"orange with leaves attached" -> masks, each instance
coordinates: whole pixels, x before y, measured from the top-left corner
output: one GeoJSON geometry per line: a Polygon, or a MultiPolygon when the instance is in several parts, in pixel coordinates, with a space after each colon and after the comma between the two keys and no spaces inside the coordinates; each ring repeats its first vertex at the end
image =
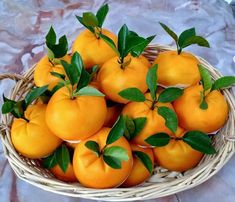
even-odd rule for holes
{"type": "Polygon", "coordinates": [[[60,80],[60,79],[56,77],[51,74],[53,72],[65,75],[65,72],[61,64],[60,65],[60,60],[64,60],[68,62],[70,62],[71,59],[69,55],[67,55],[68,45],[67,39],[65,35],[60,38],[58,44],[56,44],[56,34],[53,28],[52,26],[46,36],[46,42],[48,53],[48,54],[41,59],[37,64],[35,68],[34,75],[34,81],[36,86],[40,87],[45,85],[49,85],[47,89],[51,90],[57,85],[60,80]]]}
{"type": "Polygon", "coordinates": [[[76,51],[79,52],[83,59],[84,64],[86,68],[90,68],[94,66],[94,65],[98,65],[100,66],[108,60],[116,55],[115,51],[105,42],[101,36],[101,35],[105,35],[105,36],[110,38],[116,45],[117,43],[117,38],[115,34],[108,30],[102,28],[104,21],[109,10],[108,4],[103,4],[98,10],[96,14],[95,14],[91,12],[87,12],[83,13],[82,17],[78,16],[76,16],[78,20],[83,26],[87,28],[87,29],[83,31],[78,35],[73,44],[72,48],[72,52],[75,53],[76,51]]]}
{"type": "Polygon", "coordinates": [[[199,83],[200,79],[200,74],[198,70],[198,66],[199,62],[197,58],[191,54],[186,52],[183,52],[179,54],[178,55],[177,51],[166,51],[159,53],[159,54],[156,59],[155,58],[154,64],[158,64],[158,69],[157,73],[158,79],[159,84],[163,86],[170,87],[168,86],[182,87],[184,88],[199,83]]]}
{"type": "Polygon", "coordinates": [[[197,58],[190,53],[182,52],[183,49],[193,44],[196,44],[200,46],[209,47],[209,44],[207,40],[200,36],[197,36],[196,33],[195,28],[191,28],[182,32],[179,37],[168,27],[164,23],[160,23],[163,29],[173,38],[175,42],[177,47],[177,51],[166,51],[159,53],[153,64],[158,64],[158,72],[157,70],[158,80],[159,84],[168,87],[172,86],[177,87],[181,87],[183,88],[197,84],[200,80],[200,74],[198,68],[198,64],[199,62],[197,58]]]}
{"type": "Polygon", "coordinates": [[[129,87],[135,87],[139,89],[143,92],[147,92],[147,86],[145,80],[149,67],[141,61],[141,59],[130,56],[125,57],[125,61],[130,61],[130,64],[124,68],[121,67],[122,65],[118,63],[118,57],[113,58],[107,61],[101,68],[98,74],[97,80],[98,80],[100,87],[101,91],[104,92],[107,97],[107,98],[119,103],[127,103],[128,101],[120,96],[118,93],[124,89],[128,88],[129,87]]]}
{"type": "Polygon", "coordinates": [[[65,86],[56,92],[51,98],[48,104],[46,112],[46,121],[49,128],[59,137],[64,140],[72,140],[72,141],[85,139],[91,136],[97,132],[102,126],[105,120],[107,111],[106,105],[104,97],[94,96],[78,96],[71,99],[69,92],[65,86]]]}
{"type": "Polygon", "coordinates": [[[147,101],[141,102],[131,102],[126,105],[123,109],[122,113],[123,115],[127,115],[131,118],[134,119],[140,117],[146,117],[147,119],[146,123],[144,127],[140,133],[133,138],[132,142],[136,144],[142,146],[149,147],[149,144],[144,140],[147,138],[152,135],[156,133],[163,132],[170,134],[172,134],[171,130],[165,125],[165,121],[163,117],[162,116],[158,114],[158,107],[167,107],[171,109],[172,110],[174,110],[172,104],[170,103],[164,103],[158,102],[156,103],[154,108],[152,108],[152,99],[149,92],[145,94],[146,100],[147,101]]]}
{"type": "Polygon", "coordinates": [[[201,93],[203,89],[202,85],[195,85],[184,90],[184,94],[173,103],[174,108],[178,116],[180,126],[188,130],[199,130],[204,132],[209,133],[213,132],[221,128],[225,123],[228,117],[228,113],[229,109],[227,102],[225,98],[218,90],[214,90],[208,93],[205,97],[205,99],[208,105],[207,109],[200,109],[201,97],[201,93]]]}
{"type": "Polygon", "coordinates": [[[11,132],[11,139],[14,146],[16,150],[24,156],[34,159],[41,158],[46,156],[52,153],[62,142],[62,140],[56,136],[51,131],[46,124],[45,119],[46,105],[42,104],[38,104],[29,106],[24,113],[26,120],[22,118],[15,118],[12,125],[11,132]]]}
{"type": "MultiPolygon", "coordinates": [[[[88,30],[83,30],[85,31],[81,32],[75,40],[72,47],[72,53],[76,52],[76,51],[80,53],[86,68],[90,68],[94,66],[95,65],[100,65],[100,66],[108,60],[116,55],[114,51],[110,48],[108,44],[103,41],[104,40],[98,37],[93,33],[88,30]]],[[[113,33],[108,30],[104,29],[103,28],[100,32],[105,35],[109,37],[116,43],[117,43],[117,38],[113,33]]]]}
{"type": "MultiPolygon", "coordinates": [[[[194,149],[182,140],[172,139],[171,139],[169,143],[167,145],[160,147],[156,147],[153,149],[155,158],[157,162],[160,166],[169,170],[174,171],[182,172],[192,168],[196,166],[200,161],[204,154],[194,149]]],[[[180,137],[184,136],[185,130],[181,128],[178,128],[177,131],[174,136],[177,138],[182,138],[180,137]]]]}
{"type": "Polygon", "coordinates": [[[80,183],[85,186],[98,189],[103,188],[109,188],[116,187],[123,183],[123,182],[129,175],[131,171],[133,162],[131,150],[130,146],[128,142],[124,137],[120,137],[117,141],[107,146],[107,148],[114,146],[122,147],[126,151],[128,156],[128,160],[121,163],[121,168],[115,169],[106,164],[104,160],[103,156],[98,156],[93,152],[86,147],[85,145],[87,141],[96,141],[98,144],[101,151],[105,148],[106,142],[110,129],[108,128],[103,128],[93,136],[79,143],[80,144],[76,147],[73,159],[73,163],[75,174],[80,183]]]}
{"type": "Polygon", "coordinates": [[[100,69],[98,74],[97,81],[99,82],[101,91],[104,92],[108,99],[120,103],[126,104],[129,101],[119,95],[119,92],[127,88],[138,88],[141,92],[145,93],[147,90],[147,86],[145,80],[149,67],[149,62],[141,54],[145,48],[155,36],[152,36],[145,39],[145,38],[138,36],[138,34],[134,32],[129,30],[127,26],[124,24],[119,31],[118,36],[118,45],[116,45],[111,39],[106,36],[104,39],[116,53],[118,56],[111,59],[105,62],[100,69]]]}

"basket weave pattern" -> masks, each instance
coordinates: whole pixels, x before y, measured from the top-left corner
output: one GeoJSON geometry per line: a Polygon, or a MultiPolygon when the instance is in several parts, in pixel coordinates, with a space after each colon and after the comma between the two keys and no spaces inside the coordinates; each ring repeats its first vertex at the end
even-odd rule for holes
{"type": "MultiPolygon", "coordinates": [[[[133,188],[121,188],[105,189],[101,190],[86,188],[78,183],[68,184],[55,179],[51,173],[47,169],[42,168],[39,160],[32,160],[19,155],[15,150],[11,142],[10,133],[10,128],[13,118],[10,114],[2,115],[1,123],[1,137],[5,154],[12,168],[18,177],[36,186],[49,191],[65,195],[99,200],[118,201],[128,201],[150,199],[161,197],[169,195],[197,186],[211,177],[220,170],[227,161],[231,158],[235,151],[235,144],[234,140],[235,132],[235,97],[232,90],[223,90],[223,93],[230,107],[229,119],[225,125],[213,138],[213,143],[217,151],[216,155],[205,155],[198,166],[184,173],[170,172],[162,168],[158,167],[155,168],[154,175],[145,183],[133,188]]],[[[17,82],[9,96],[10,99],[22,99],[25,95],[34,85],[33,78],[33,74],[35,66],[32,66],[23,76],[11,74],[6,74],[0,75],[0,80],[7,78],[18,81],[17,82]]],[[[144,54],[150,61],[154,60],[159,52],[172,49],[165,46],[158,46],[152,45],[145,50],[144,54]]],[[[198,57],[199,61],[209,70],[213,78],[217,79],[222,76],[215,68],[202,58],[198,57]]]]}

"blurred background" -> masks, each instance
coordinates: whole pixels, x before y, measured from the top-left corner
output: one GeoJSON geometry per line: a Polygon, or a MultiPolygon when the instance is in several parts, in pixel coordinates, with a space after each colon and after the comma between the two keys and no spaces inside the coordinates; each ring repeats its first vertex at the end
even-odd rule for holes
{"type": "MultiPolygon", "coordinates": [[[[80,15],[86,11],[95,11],[104,3],[109,3],[110,11],[103,26],[116,32],[125,22],[129,28],[145,36],[156,34],[157,36],[152,43],[155,44],[162,44],[174,46],[172,39],[162,30],[158,23],[160,21],[166,24],[179,34],[183,30],[188,28],[195,27],[198,35],[205,37],[210,43],[211,49],[193,46],[186,49],[208,60],[213,66],[217,68],[225,75],[235,75],[235,1],[227,0],[180,0],[176,1],[168,0],[85,0],[30,0],[0,0],[0,73],[12,72],[19,73],[23,73],[35,63],[46,53],[45,49],[44,40],[46,34],[50,26],[53,25],[57,33],[61,35],[66,34],[69,40],[70,47],[77,34],[84,28],[76,21],[75,15],[80,15]]],[[[52,202],[57,201],[70,202],[77,201],[88,202],[88,200],[82,200],[58,195],[44,191],[20,180],[14,174],[6,160],[1,145],[0,148],[0,202],[35,202],[48,201],[52,202]]],[[[235,174],[235,158],[233,158],[217,175],[203,184],[193,189],[171,196],[151,201],[196,201],[218,201],[235,202],[235,184],[234,180],[235,174]]],[[[12,81],[4,80],[4,82],[0,82],[0,94],[4,93],[7,95],[14,84],[12,81]]]]}

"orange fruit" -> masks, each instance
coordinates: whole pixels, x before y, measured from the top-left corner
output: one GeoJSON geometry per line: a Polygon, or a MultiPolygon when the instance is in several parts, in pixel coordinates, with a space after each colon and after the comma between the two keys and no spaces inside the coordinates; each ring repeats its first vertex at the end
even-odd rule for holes
{"type": "MultiPolygon", "coordinates": [[[[49,85],[47,89],[52,90],[57,84],[60,80],[60,79],[50,74],[52,73],[49,72],[55,72],[66,75],[64,69],[62,65],[58,64],[52,65],[52,64],[49,60],[48,56],[44,56],[37,64],[35,68],[34,75],[34,81],[36,86],[41,87],[45,85],[49,85]]],[[[60,59],[70,62],[70,58],[71,59],[69,55],[66,55],[62,58],[60,59]]]]}
{"type": "Polygon", "coordinates": [[[125,61],[129,61],[131,58],[131,61],[129,65],[128,65],[123,69],[121,68],[121,64],[119,64],[118,59],[118,57],[115,57],[109,60],[101,67],[97,77],[97,79],[99,83],[101,91],[103,91],[107,98],[119,103],[127,103],[128,101],[120,96],[118,93],[126,88],[135,87],[142,91],[144,94],[147,90],[146,80],[146,76],[149,68],[146,64],[144,64],[140,58],[136,58],[129,55],[125,59],[125,61]]]}
{"type": "Polygon", "coordinates": [[[140,55],[138,58],[142,61],[142,64],[143,62],[145,66],[151,67],[151,65],[149,61],[144,55],[140,55]]]}
{"type": "MultiPolygon", "coordinates": [[[[146,180],[151,176],[151,174],[139,159],[133,155],[133,165],[132,170],[130,174],[123,184],[121,185],[124,187],[129,187],[137,185],[142,183],[146,180]]],[[[148,155],[151,160],[153,165],[154,165],[154,157],[152,149],[146,148],[145,149],[137,146],[138,145],[132,144],[131,143],[131,147],[132,151],[140,151],[148,155]]]]}
{"type": "Polygon", "coordinates": [[[46,112],[46,121],[48,126],[51,130],[55,134],[59,137],[64,140],[70,140],[72,141],[85,139],[91,136],[97,132],[102,126],[104,122],[106,117],[107,109],[104,97],[92,96],[78,96],[73,99],[70,98],[70,94],[66,87],[63,87],[56,92],[51,98],[48,104],[46,112]]]}
{"type": "Polygon", "coordinates": [[[77,179],[74,173],[73,166],[70,162],[68,166],[68,167],[65,173],[62,170],[58,164],[52,168],[50,170],[56,178],[62,181],[69,182],[76,182],[77,180],[77,179]]]}
{"type": "MultiPolygon", "coordinates": [[[[144,102],[131,102],[127,104],[124,108],[122,112],[123,115],[127,115],[131,118],[134,119],[140,117],[146,117],[147,119],[146,124],[142,131],[135,137],[134,137],[132,141],[136,144],[142,146],[146,146],[146,147],[150,146],[149,144],[145,142],[145,138],[146,139],[150,136],[157,133],[164,132],[169,134],[173,133],[166,127],[164,118],[158,114],[157,109],[156,107],[153,111],[151,108],[152,102],[151,102],[147,100],[144,102]]],[[[157,107],[164,106],[173,109],[173,106],[169,103],[163,103],[159,102],[155,104],[157,107]]],[[[145,95],[146,99],[152,100],[150,93],[146,93],[145,95]]]]}
{"type": "MultiPolygon", "coordinates": [[[[88,30],[84,30],[78,35],[73,44],[72,49],[73,54],[77,51],[81,56],[83,60],[85,67],[85,68],[89,68],[95,65],[101,65],[111,58],[115,56],[116,54],[113,50],[103,39],[99,38],[96,37],[96,35],[88,30]]],[[[117,38],[115,34],[114,34],[108,30],[104,29],[101,30],[102,33],[110,38],[117,44],[117,38]]]]}
{"type": "MultiPolygon", "coordinates": [[[[194,149],[182,140],[176,139],[171,139],[169,143],[165,146],[159,147],[155,147],[153,151],[154,151],[154,155],[157,162],[160,166],[165,168],[171,171],[175,171],[182,172],[192,168],[196,166],[200,161],[204,154],[194,149]]],[[[178,128],[176,132],[175,137],[179,138],[183,136],[185,131],[181,128],[178,128]]]]}
{"type": "Polygon", "coordinates": [[[179,124],[182,127],[188,130],[198,130],[206,133],[210,133],[215,131],[221,128],[225,123],[228,117],[229,108],[225,98],[218,90],[214,90],[206,95],[205,99],[208,105],[208,108],[204,110],[200,108],[201,98],[200,94],[203,90],[203,87],[200,85],[195,85],[184,90],[184,94],[175,101],[174,101],[173,105],[178,116],[179,124]]]}
{"type": "Polygon", "coordinates": [[[161,52],[157,57],[154,62],[154,64],[158,64],[158,68],[157,72],[158,78],[158,82],[159,84],[167,87],[172,86],[178,87],[182,87],[184,88],[199,83],[201,77],[198,68],[198,64],[199,62],[197,58],[191,54],[186,52],[182,52],[179,54],[175,51],[164,51],[166,52],[161,52]]]}
{"type": "Polygon", "coordinates": [[[46,105],[42,104],[38,104],[29,106],[24,113],[25,118],[29,121],[19,118],[14,118],[11,130],[11,139],[14,146],[16,150],[24,156],[33,159],[42,158],[52,153],[62,142],[62,140],[53,134],[49,129],[46,124],[45,119],[46,105]]]}
{"type": "Polygon", "coordinates": [[[105,121],[103,126],[108,127],[112,127],[113,125],[116,121],[121,112],[123,107],[122,106],[118,104],[115,104],[111,106],[107,106],[107,113],[105,121]]]}
{"type": "Polygon", "coordinates": [[[125,149],[129,157],[129,161],[122,161],[121,169],[114,169],[105,163],[102,156],[99,157],[93,152],[86,147],[85,144],[88,140],[95,141],[99,144],[100,149],[103,149],[106,143],[106,140],[110,131],[110,128],[103,128],[93,136],[79,143],[75,150],[73,159],[73,163],[75,174],[80,183],[85,186],[98,189],[103,188],[109,188],[116,187],[123,183],[123,181],[127,178],[130,173],[132,168],[133,160],[130,146],[127,140],[123,136],[116,141],[107,147],[114,146],[119,146],[125,149]]]}

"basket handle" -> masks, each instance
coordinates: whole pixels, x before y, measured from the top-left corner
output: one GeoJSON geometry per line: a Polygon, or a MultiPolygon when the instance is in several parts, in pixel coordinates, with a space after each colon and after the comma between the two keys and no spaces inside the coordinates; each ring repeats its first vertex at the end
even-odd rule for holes
{"type": "Polygon", "coordinates": [[[0,74],[0,80],[7,79],[11,79],[16,81],[23,80],[23,76],[18,74],[6,73],[2,74],[0,74]]]}

